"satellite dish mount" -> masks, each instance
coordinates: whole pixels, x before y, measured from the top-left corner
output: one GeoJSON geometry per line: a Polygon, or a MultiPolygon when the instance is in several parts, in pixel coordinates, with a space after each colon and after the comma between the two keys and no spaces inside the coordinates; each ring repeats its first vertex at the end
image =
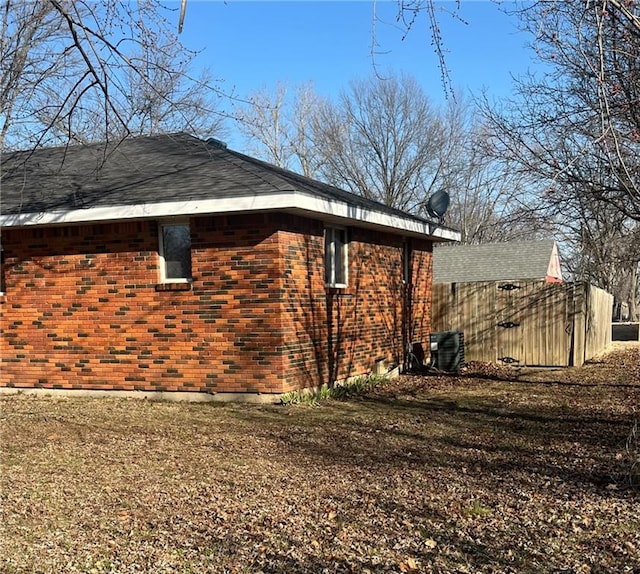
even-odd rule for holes
{"type": "Polygon", "coordinates": [[[450,204],[450,196],[445,190],[439,190],[432,195],[427,202],[426,209],[430,217],[437,219],[439,223],[444,223],[444,216],[450,204]]]}

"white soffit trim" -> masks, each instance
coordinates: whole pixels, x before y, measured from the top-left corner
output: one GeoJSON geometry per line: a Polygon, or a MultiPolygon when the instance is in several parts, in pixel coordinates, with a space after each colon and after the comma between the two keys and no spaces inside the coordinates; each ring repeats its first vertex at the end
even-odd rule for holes
{"type": "Polygon", "coordinates": [[[460,233],[436,224],[374,210],[340,201],[321,198],[317,196],[293,191],[267,194],[250,194],[228,198],[213,198],[201,200],[176,201],[129,205],[121,205],[49,212],[0,215],[0,227],[13,227],[75,224],[105,221],[131,220],[180,216],[200,216],[214,214],[233,213],[257,211],[291,211],[312,214],[321,219],[333,218],[346,221],[350,220],[377,227],[384,227],[443,240],[460,241],[460,233]]]}

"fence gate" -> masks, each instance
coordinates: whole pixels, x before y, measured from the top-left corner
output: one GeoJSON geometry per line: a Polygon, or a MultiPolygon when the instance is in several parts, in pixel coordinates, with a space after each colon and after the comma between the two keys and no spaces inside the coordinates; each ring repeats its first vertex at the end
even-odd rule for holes
{"type": "Polygon", "coordinates": [[[500,282],[495,285],[495,299],[496,303],[495,312],[495,320],[497,340],[496,347],[497,355],[495,360],[507,364],[518,364],[524,361],[521,332],[523,328],[522,321],[522,314],[517,304],[521,294],[522,285],[516,282],[500,282]]]}
{"type": "Polygon", "coordinates": [[[497,361],[506,364],[537,365],[569,365],[573,327],[573,290],[572,285],[509,281],[496,283],[496,311],[497,361]]]}

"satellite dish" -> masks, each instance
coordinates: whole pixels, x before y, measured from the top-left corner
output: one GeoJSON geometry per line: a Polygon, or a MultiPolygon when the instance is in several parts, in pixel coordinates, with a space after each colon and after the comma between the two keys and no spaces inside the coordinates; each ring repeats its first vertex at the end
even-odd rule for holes
{"type": "Polygon", "coordinates": [[[445,190],[439,190],[430,197],[427,203],[426,210],[430,216],[436,218],[440,221],[442,221],[450,203],[450,196],[445,190]]]}

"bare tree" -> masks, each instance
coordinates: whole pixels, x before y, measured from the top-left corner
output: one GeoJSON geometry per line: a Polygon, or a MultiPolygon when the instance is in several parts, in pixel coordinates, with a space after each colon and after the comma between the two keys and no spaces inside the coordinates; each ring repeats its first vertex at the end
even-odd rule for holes
{"type": "Polygon", "coordinates": [[[451,199],[447,222],[460,231],[462,243],[474,244],[499,241],[530,239],[550,233],[547,222],[531,209],[527,177],[513,168],[508,160],[496,154],[492,146],[491,134],[474,104],[457,95],[455,101],[450,101],[445,119],[450,128],[452,144],[448,153],[446,176],[441,187],[449,192],[451,199]]]}
{"type": "Polygon", "coordinates": [[[592,201],[588,196],[577,194],[571,205],[565,203],[565,210],[561,217],[557,217],[561,223],[560,229],[564,236],[564,261],[571,276],[577,279],[585,280],[600,287],[613,294],[616,301],[628,304],[631,317],[638,318],[640,295],[640,224],[626,216],[610,204],[592,201]]]}
{"type": "MultiPolygon", "coordinates": [[[[217,110],[217,100],[223,97],[209,87],[216,84],[209,71],[200,72],[196,79],[192,77],[189,69],[190,59],[177,59],[176,54],[161,55],[155,66],[147,67],[148,81],[141,82],[136,70],[128,69],[124,75],[122,84],[127,96],[122,101],[122,116],[125,123],[114,127],[119,135],[138,135],[187,130],[194,135],[205,136],[215,135],[219,137],[227,132],[224,122],[225,116],[217,110]]],[[[98,112],[96,121],[102,119],[98,112]]]]}
{"type": "Polygon", "coordinates": [[[416,212],[420,210],[431,191],[436,189],[443,178],[448,151],[451,145],[447,128],[439,111],[433,106],[416,80],[408,76],[395,76],[388,79],[373,78],[352,82],[348,91],[342,92],[337,103],[325,102],[314,118],[314,142],[321,156],[319,172],[323,179],[361,195],[404,210],[416,212]]]}
{"type": "Polygon", "coordinates": [[[322,100],[308,84],[291,89],[280,83],[273,91],[261,90],[252,96],[251,105],[240,107],[236,114],[242,121],[237,128],[244,134],[251,152],[277,165],[325,180],[358,194],[404,209],[422,213],[431,192],[436,189],[448,190],[452,201],[446,223],[462,231],[462,241],[471,243],[533,237],[540,229],[540,221],[523,208],[524,183],[504,162],[498,161],[489,153],[490,137],[477,115],[474,104],[458,94],[443,108],[433,106],[416,82],[411,77],[393,77],[389,81],[374,77],[366,81],[356,82],[335,101],[322,100]]]}
{"type": "Polygon", "coordinates": [[[270,92],[264,89],[253,93],[249,98],[249,104],[242,107],[236,114],[239,120],[237,126],[239,130],[245,137],[249,153],[257,154],[277,166],[289,168],[292,154],[289,143],[291,127],[287,121],[286,97],[287,91],[285,84],[278,83],[274,91],[270,92]]]}
{"type": "Polygon", "coordinates": [[[475,112],[475,106],[459,94],[448,102],[444,109],[432,106],[425,94],[412,77],[402,76],[384,80],[378,78],[352,83],[350,92],[344,92],[337,104],[325,103],[315,118],[314,144],[321,155],[319,172],[329,181],[354,192],[404,210],[424,214],[428,199],[433,192],[440,189],[447,191],[451,198],[451,206],[445,221],[462,232],[462,242],[470,243],[535,237],[541,230],[541,221],[526,205],[526,187],[519,173],[511,173],[508,163],[496,160],[487,148],[491,145],[489,135],[475,112]]]}
{"type": "Polygon", "coordinates": [[[564,2],[542,0],[521,12],[525,27],[535,35],[534,45],[539,59],[547,65],[548,71],[541,77],[527,77],[518,86],[519,96],[508,111],[488,113],[502,155],[509,158],[524,171],[537,174],[540,196],[560,209],[565,195],[575,189],[595,201],[608,203],[629,217],[640,221],[640,56],[640,8],[632,3],[627,6],[606,0],[591,1],[575,0],[564,2]]]}
{"type": "Polygon", "coordinates": [[[318,177],[363,196],[378,200],[391,206],[417,211],[424,205],[427,191],[438,181],[442,181],[448,151],[453,145],[453,130],[439,110],[432,106],[414,78],[403,76],[385,80],[374,77],[368,80],[352,82],[349,91],[343,91],[336,102],[321,99],[308,84],[291,90],[279,83],[273,92],[262,90],[251,97],[252,104],[236,114],[243,120],[238,127],[244,133],[251,151],[280,166],[299,170],[308,176],[318,177]]]}
{"type": "Polygon", "coordinates": [[[282,83],[278,83],[273,91],[263,89],[254,93],[248,98],[248,102],[237,105],[236,114],[238,130],[244,135],[249,151],[278,166],[298,171],[310,177],[315,174],[317,155],[314,149],[312,139],[312,118],[319,105],[320,100],[310,84],[299,85],[291,89],[282,83]]]}
{"type": "Polygon", "coordinates": [[[222,120],[215,108],[217,92],[206,79],[189,77],[189,64],[194,55],[178,43],[160,0],[144,0],[134,3],[123,1],[71,0],[6,0],[1,8],[0,39],[0,143],[2,147],[35,147],[44,143],[75,140],[109,139],[114,136],[185,128],[197,132],[218,130],[222,120]]]}
{"type": "MultiPolygon", "coordinates": [[[[411,33],[423,34],[437,59],[441,77],[441,83],[445,96],[455,99],[456,95],[452,86],[446,55],[446,39],[442,36],[441,21],[442,16],[466,23],[460,13],[460,0],[449,3],[437,2],[433,0],[396,0],[395,19],[393,25],[401,31],[403,40],[411,33]],[[414,28],[421,29],[416,32],[414,28]]],[[[383,76],[378,73],[377,56],[385,53],[384,47],[379,46],[378,41],[377,28],[380,23],[390,24],[382,21],[378,14],[378,1],[373,0],[371,53],[374,70],[379,78],[383,76]]]]}
{"type": "Polygon", "coordinates": [[[496,157],[511,164],[514,172],[526,178],[531,207],[556,226],[565,241],[565,255],[573,276],[587,279],[612,292],[616,298],[635,306],[638,290],[638,222],[640,218],[640,57],[639,8],[632,3],[572,0],[561,2],[541,0],[520,12],[525,28],[532,32],[537,56],[546,66],[544,74],[526,77],[517,84],[517,98],[501,110],[484,105],[496,157]]]}

